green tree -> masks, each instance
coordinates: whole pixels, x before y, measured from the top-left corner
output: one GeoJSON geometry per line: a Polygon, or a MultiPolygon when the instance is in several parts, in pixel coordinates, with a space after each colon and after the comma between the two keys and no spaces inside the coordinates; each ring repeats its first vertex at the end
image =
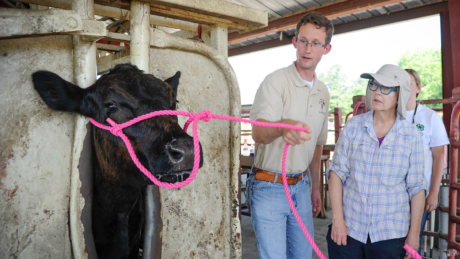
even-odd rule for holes
{"type": "Polygon", "coordinates": [[[367,80],[359,79],[354,80],[350,80],[343,74],[341,70],[341,66],[336,64],[329,69],[326,74],[322,73],[319,76],[320,80],[324,82],[327,86],[329,90],[330,98],[330,112],[334,111],[334,108],[338,107],[342,108],[342,113],[345,115],[353,111],[352,110],[351,106],[353,102],[352,100],[353,96],[358,95],[365,95],[365,90],[367,86],[367,80]]]}
{"type": "MultiPolygon", "coordinates": [[[[421,100],[442,99],[442,74],[441,51],[434,49],[425,49],[423,50],[417,50],[414,52],[405,52],[402,56],[398,62],[398,66],[405,69],[410,68],[415,70],[419,73],[421,80],[422,87],[422,91],[419,95],[417,99],[421,100]]],[[[440,107],[442,105],[436,105],[440,107]]]]}

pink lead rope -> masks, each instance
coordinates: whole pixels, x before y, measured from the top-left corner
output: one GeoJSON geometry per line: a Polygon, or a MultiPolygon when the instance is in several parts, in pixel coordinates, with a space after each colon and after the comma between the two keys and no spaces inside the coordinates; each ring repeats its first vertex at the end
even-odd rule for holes
{"type": "MultiPolygon", "coordinates": [[[[198,134],[198,121],[202,120],[206,122],[212,119],[216,119],[250,123],[257,126],[291,129],[305,132],[305,128],[279,123],[268,123],[249,120],[229,116],[213,114],[210,111],[206,110],[200,113],[194,113],[170,110],[162,110],[153,112],[140,116],[122,124],[118,124],[109,118],[106,120],[112,127],[104,125],[91,118],[88,118],[93,125],[102,129],[110,131],[114,135],[120,137],[124,142],[133,161],[143,174],[144,173],[155,185],[166,188],[179,188],[188,185],[195,177],[199,168],[200,158],[200,154],[198,134]],[[189,178],[182,182],[173,184],[159,181],[156,177],[143,166],[138,159],[127,136],[123,133],[123,129],[141,121],[154,117],[165,115],[180,115],[190,117],[186,122],[184,126],[184,131],[187,131],[189,125],[193,122],[193,130],[194,148],[195,156],[193,169],[189,178]]],[[[291,198],[288,188],[286,176],[286,160],[289,144],[286,144],[283,155],[282,166],[282,175],[285,192],[291,209],[296,219],[313,249],[321,259],[326,259],[311,237],[296,210],[291,198]]],[[[421,256],[407,244],[404,247],[408,253],[412,255],[416,259],[421,259],[421,256]]]]}

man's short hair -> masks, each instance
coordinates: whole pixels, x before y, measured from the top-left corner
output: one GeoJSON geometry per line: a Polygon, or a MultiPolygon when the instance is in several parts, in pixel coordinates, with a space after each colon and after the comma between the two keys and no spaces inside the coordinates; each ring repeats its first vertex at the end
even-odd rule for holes
{"type": "Polygon", "coordinates": [[[333,25],[330,20],[320,13],[311,11],[313,12],[308,13],[301,18],[297,24],[296,29],[295,36],[297,40],[298,36],[298,35],[300,27],[308,23],[315,25],[318,29],[323,28],[325,28],[326,34],[326,43],[324,44],[330,44],[332,36],[334,32],[334,28],[333,25]]]}

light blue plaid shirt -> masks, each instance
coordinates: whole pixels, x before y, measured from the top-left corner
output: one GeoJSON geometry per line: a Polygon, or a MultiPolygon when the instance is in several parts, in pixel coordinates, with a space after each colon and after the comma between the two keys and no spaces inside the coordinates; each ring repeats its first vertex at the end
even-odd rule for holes
{"type": "Polygon", "coordinates": [[[398,114],[394,125],[384,139],[380,147],[373,125],[373,110],[365,114],[355,116],[347,122],[336,145],[332,162],[327,172],[328,178],[331,170],[339,176],[343,184],[343,214],[349,236],[363,243],[367,243],[368,234],[372,243],[380,241],[403,237],[407,236],[410,224],[410,200],[413,195],[426,188],[426,181],[424,175],[424,159],[422,137],[419,131],[398,114]]]}

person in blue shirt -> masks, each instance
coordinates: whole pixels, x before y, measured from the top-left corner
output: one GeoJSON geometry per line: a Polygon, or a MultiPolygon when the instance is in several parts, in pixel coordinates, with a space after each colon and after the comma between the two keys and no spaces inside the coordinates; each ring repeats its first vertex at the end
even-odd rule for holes
{"type": "Polygon", "coordinates": [[[424,173],[424,158],[421,133],[415,127],[406,121],[406,106],[410,93],[410,76],[406,71],[394,65],[385,65],[375,73],[362,74],[361,77],[369,80],[366,98],[366,102],[369,112],[354,117],[346,123],[335,148],[334,157],[328,170],[332,210],[332,223],[329,227],[327,238],[329,257],[334,259],[347,258],[357,259],[362,258],[382,259],[395,258],[413,258],[407,255],[403,247],[406,242],[417,251],[419,244],[420,225],[424,208],[426,184],[424,173]]]}

